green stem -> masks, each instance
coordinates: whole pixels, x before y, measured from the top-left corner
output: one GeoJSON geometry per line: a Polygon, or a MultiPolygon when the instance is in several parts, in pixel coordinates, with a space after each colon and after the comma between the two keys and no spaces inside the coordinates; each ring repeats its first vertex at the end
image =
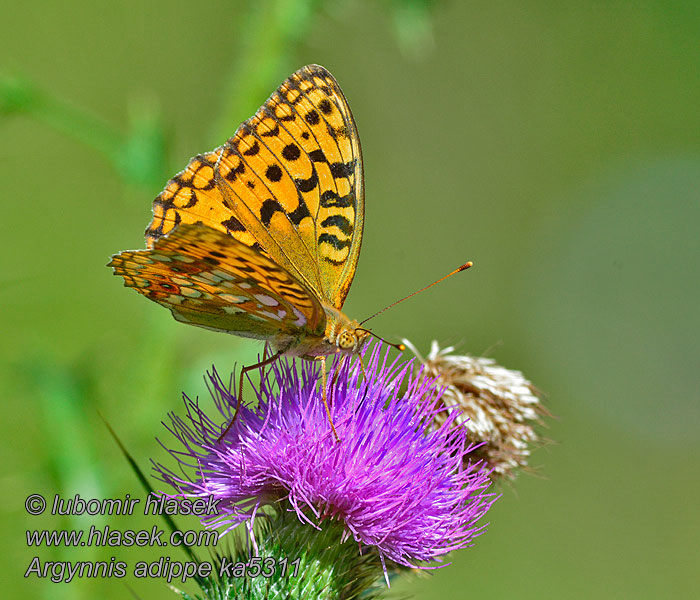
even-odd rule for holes
{"type": "Polygon", "coordinates": [[[283,78],[295,69],[293,51],[309,32],[313,16],[318,9],[319,0],[265,0],[253,3],[245,15],[240,30],[240,45],[237,58],[223,96],[225,100],[219,119],[215,123],[213,144],[220,144],[222,136],[231,136],[239,123],[253,112],[283,78]]]}
{"type": "Polygon", "coordinates": [[[111,163],[116,163],[125,140],[116,130],[94,115],[73,106],[37,89],[29,83],[18,78],[0,77],[0,114],[26,113],[56,130],[102,153],[111,163]]]}
{"type": "Polygon", "coordinates": [[[22,79],[0,76],[0,116],[24,114],[102,154],[125,182],[157,190],[168,176],[165,166],[165,143],[159,111],[150,102],[132,106],[129,115],[129,132],[125,135],[98,117],[35,87],[22,79]]]}

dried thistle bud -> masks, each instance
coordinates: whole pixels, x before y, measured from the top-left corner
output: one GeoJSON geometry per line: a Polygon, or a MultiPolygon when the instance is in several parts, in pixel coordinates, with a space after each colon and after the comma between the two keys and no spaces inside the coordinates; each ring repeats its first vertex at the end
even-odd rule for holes
{"type": "MultiPolygon", "coordinates": [[[[425,366],[425,377],[437,377],[436,386],[447,386],[440,402],[448,407],[459,407],[462,411],[455,423],[465,423],[470,442],[483,444],[469,454],[470,461],[482,459],[487,467],[492,468],[492,477],[514,479],[518,468],[526,468],[531,446],[541,442],[534,428],[535,424],[542,424],[542,417],[550,415],[541,403],[537,390],[519,371],[509,370],[497,364],[493,359],[453,354],[454,347],[440,348],[435,340],[427,357],[423,358],[409,341],[403,340],[425,366]]],[[[436,423],[439,424],[447,418],[447,410],[436,414],[436,423]]]]}

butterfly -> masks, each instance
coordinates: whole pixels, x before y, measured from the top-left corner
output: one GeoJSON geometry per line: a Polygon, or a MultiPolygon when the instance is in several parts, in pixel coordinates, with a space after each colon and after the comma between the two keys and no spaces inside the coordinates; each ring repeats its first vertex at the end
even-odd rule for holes
{"type": "MultiPolygon", "coordinates": [[[[356,126],[345,96],[333,76],[322,66],[308,65],[287,78],[251,118],[242,123],[232,137],[213,151],[193,157],[185,169],[170,180],[153,202],[153,219],[146,231],[147,250],[125,251],[113,256],[110,265],[127,286],[169,309],[177,321],[268,342],[274,354],[241,370],[239,391],[246,371],[271,363],[282,355],[317,360],[336,354],[359,354],[370,333],[341,311],[356,270],[362,239],[364,215],[364,188],[362,154],[356,126]]],[[[326,383],[325,362],[322,371],[324,404],[326,383]]]]}

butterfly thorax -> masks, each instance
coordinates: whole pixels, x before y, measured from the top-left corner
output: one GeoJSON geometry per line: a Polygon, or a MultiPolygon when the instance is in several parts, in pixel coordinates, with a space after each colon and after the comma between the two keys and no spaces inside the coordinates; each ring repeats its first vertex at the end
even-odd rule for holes
{"type": "Polygon", "coordinates": [[[324,303],[323,307],[326,318],[325,330],[323,335],[308,335],[292,338],[284,338],[280,336],[273,344],[277,350],[282,350],[285,355],[312,358],[337,354],[356,354],[361,350],[368,336],[367,331],[361,328],[356,320],[351,320],[341,311],[324,303]]]}

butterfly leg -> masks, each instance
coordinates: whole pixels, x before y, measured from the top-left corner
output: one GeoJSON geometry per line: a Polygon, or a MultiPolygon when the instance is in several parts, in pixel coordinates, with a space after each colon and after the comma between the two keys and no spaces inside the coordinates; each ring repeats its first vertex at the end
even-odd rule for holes
{"type": "Polygon", "coordinates": [[[362,356],[358,356],[359,363],[360,365],[363,378],[363,381],[367,381],[368,380],[367,375],[365,370],[364,365],[362,361],[362,356]]]}
{"type": "Polygon", "coordinates": [[[233,417],[217,440],[218,443],[223,439],[235,422],[242,405],[242,395],[244,377],[247,372],[270,364],[276,360],[282,355],[283,351],[279,351],[268,358],[264,358],[261,362],[248,366],[242,367],[239,379],[237,405],[233,417]]]}
{"type": "Polygon", "coordinates": [[[327,380],[326,365],[324,356],[320,356],[313,359],[321,362],[322,380],[322,398],[328,419],[330,425],[335,438],[338,443],[340,440],[332,420],[330,409],[326,398],[327,380]]]}
{"type": "Polygon", "coordinates": [[[348,356],[347,354],[343,354],[332,378],[330,387],[331,391],[331,395],[328,402],[332,403],[333,401],[332,393],[334,389],[339,376],[339,373],[345,362],[348,356]]]}

